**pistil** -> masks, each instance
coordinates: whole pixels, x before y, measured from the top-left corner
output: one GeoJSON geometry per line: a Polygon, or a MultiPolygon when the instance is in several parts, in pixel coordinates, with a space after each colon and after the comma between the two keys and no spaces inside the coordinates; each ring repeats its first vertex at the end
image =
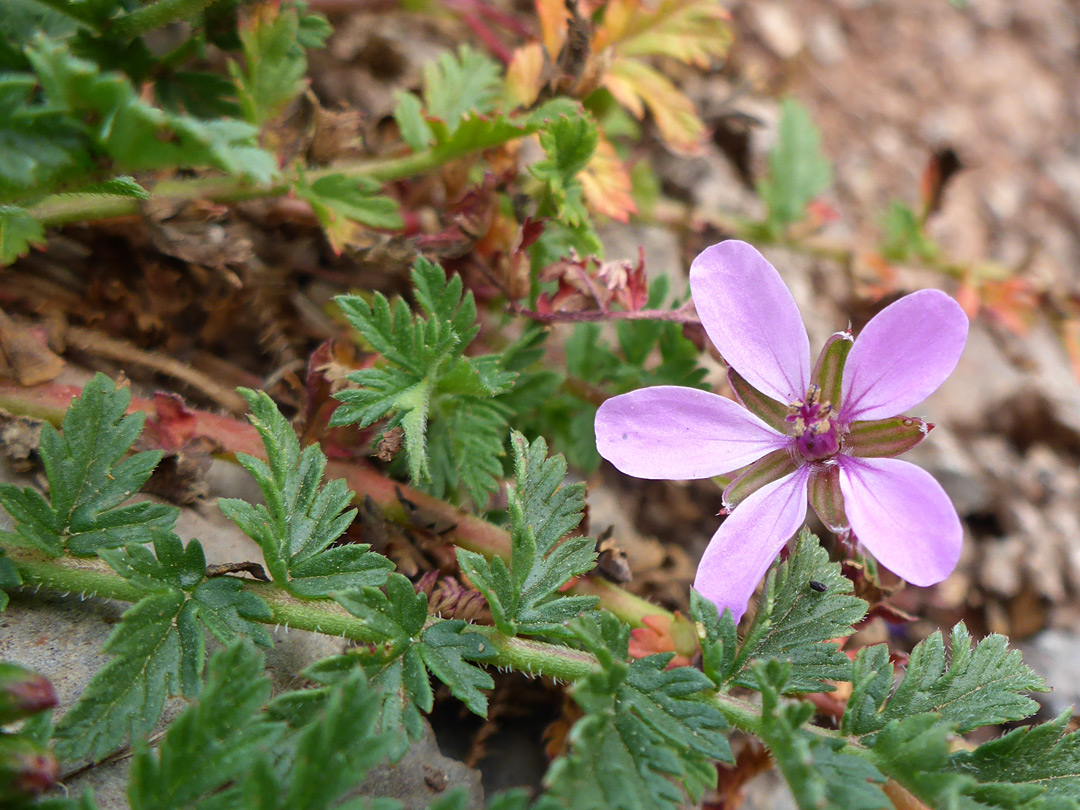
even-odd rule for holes
{"type": "Polygon", "coordinates": [[[792,425],[792,435],[800,455],[808,461],[819,461],[836,455],[840,448],[840,439],[835,410],[829,402],[822,402],[820,387],[811,385],[805,401],[792,402],[788,407],[786,421],[792,425]]]}

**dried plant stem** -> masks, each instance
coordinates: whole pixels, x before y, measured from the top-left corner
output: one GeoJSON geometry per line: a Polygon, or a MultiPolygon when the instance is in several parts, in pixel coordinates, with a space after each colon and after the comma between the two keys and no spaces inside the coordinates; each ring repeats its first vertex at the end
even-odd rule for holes
{"type": "Polygon", "coordinates": [[[567,323],[647,320],[673,322],[685,325],[701,325],[700,320],[692,307],[684,306],[674,310],[662,310],[656,309],[627,311],[597,310],[541,312],[510,303],[509,310],[513,313],[541,323],[567,323]]]}
{"type": "MultiPolygon", "coordinates": [[[[344,479],[360,501],[369,496],[390,520],[407,524],[412,519],[404,501],[436,521],[453,526],[446,539],[461,547],[490,557],[497,556],[508,557],[511,549],[509,534],[504,530],[439,499],[392,480],[365,464],[330,460],[327,466],[327,477],[344,479]]],[[[77,387],[51,384],[32,387],[22,387],[9,382],[0,382],[0,407],[16,415],[32,416],[59,425],[72,399],[82,391],[77,387]]],[[[265,459],[263,446],[256,430],[245,421],[197,410],[189,410],[193,418],[191,438],[205,437],[217,443],[229,459],[242,452],[265,459]]],[[[639,627],[646,616],[658,616],[675,621],[672,613],[604,580],[583,577],[573,588],[573,592],[597,596],[604,607],[629,624],[639,627]]],[[[133,398],[129,411],[142,411],[154,417],[157,408],[152,400],[133,398]]],[[[694,650],[678,650],[685,654],[693,654],[694,650]]]]}

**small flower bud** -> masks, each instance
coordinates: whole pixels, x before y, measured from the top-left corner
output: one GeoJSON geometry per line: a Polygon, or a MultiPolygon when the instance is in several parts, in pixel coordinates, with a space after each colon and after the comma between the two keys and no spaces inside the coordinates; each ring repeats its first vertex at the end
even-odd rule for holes
{"type": "Polygon", "coordinates": [[[0,725],[7,724],[57,706],[57,697],[52,685],[46,678],[15,663],[0,661],[0,725]]]}
{"type": "Polygon", "coordinates": [[[52,753],[27,738],[17,735],[0,735],[0,806],[6,806],[6,801],[37,796],[55,785],[60,776],[60,769],[58,761],[52,753]]]}

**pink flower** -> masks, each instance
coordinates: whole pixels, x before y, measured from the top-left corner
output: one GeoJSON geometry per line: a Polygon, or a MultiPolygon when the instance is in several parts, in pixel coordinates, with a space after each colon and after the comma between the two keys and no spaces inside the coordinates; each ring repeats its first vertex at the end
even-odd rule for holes
{"type": "Polygon", "coordinates": [[[598,452],[625,474],[648,479],[694,479],[740,471],[724,492],[724,506],[732,512],[714,535],[699,565],[694,588],[738,619],[771,562],[804,521],[808,502],[830,530],[851,533],[886,567],[913,584],[927,586],[941,581],[953,571],[960,554],[963,527],[942,486],[920,467],[892,458],[919,443],[933,425],[899,414],[925,400],[952,373],[966,342],[968,320],[958,303],[938,290],[922,290],[901,299],[877,313],[854,342],[849,331],[833,334],[812,369],[808,337],[794,301],[776,270],[749,244],[731,240],[706,249],[690,266],[692,298],[708,335],[729,365],[729,379],[742,405],[715,394],[671,385],[645,388],[607,400],[598,411],[595,423],[598,452]]]}

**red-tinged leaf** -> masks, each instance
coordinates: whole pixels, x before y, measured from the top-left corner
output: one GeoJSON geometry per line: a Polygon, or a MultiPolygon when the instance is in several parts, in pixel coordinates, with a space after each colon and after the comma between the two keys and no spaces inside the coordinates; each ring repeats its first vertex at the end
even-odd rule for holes
{"type": "Polygon", "coordinates": [[[147,419],[146,426],[147,431],[156,437],[155,446],[165,450],[176,450],[185,446],[194,438],[198,424],[196,416],[186,405],[180,395],[164,392],[154,392],[153,397],[154,415],[147,419]]]}
{"type": "Polygon", "coordinates": [[[701,152],[703,139],[706,129],[695,108],[693,102],[668,79],[651,66],[634,59],[618,59],[613,61],[603,80],[603,85],[611,92],[618,102],[629,110],[637,118],[643,118],[646,107],[652,115],[664,141],[675,152],[686,155],[695,155],[701,152]]]}
{"type": "Polygon", "coordinates": [[[923,220],[940,209],[945,190],[950,180],[965,167],[957,154],[951,147],[947,146],[936,151],[932,154],[925,167],[921,178],[920,189],[923,208],[923,220]]]}
{"type": "Polygon", "coordinates": [[[732,41],[729,12],[716,0],[660,0],[656,3],[639,0],[608,0],[603,19],[594,36],[593,47],[597,53],[611,46],[619,57],[646,57],[663,56],[706,69],[714,60],[725,55],[732,41]]]}
{"type": "Polygon", "coordinates": [[[981,302],[983,309],[1014,333],[1022,336],[1028,332],[1038,304],[1038,296],[1025,278],[1011,278],[1000,281],[986,281],[981,286],[981,302]]]}
{"type": "Polygon", "coordinates": [[[544,46],[538,42],[531,42],[515,50],[506,71],[506,99],[512,106],[529,108],[536,100],[544,83],[544,71],[545,61],[544,46]]]}
{"type": "Polygon", "coordinates": [[[849,434],[845,438],[845,446],[853,456],[886,458],[898,456],[919,444],[933,428],[933,424],[917,418],[900,416],[884,419],[853,423],[849,434]]]}
{"type": "Polygon", "coordinates": [[[691,664],[690,658],[676,651],[681,648],[676,639],[676,623],[679,617],[677,612],[674,618],[655,615],[647,616],[642,619],[644,626],[632,629],[629,644],[629,654],[636,659],[660,653],[677,653],[665,668],[670,669],[691,664]]]}
{"type": "Polygon", "coordinates": [[[610,142],[606,138],[600,137],[593,155],[585,169],[579,173],[578,178],[582,185],[586,202],[595,213],[606,216],[621,222],[627,222],[630,215],[637,213],[637,208],[632,195],[632,182],[629,173],[610,142]]]}

